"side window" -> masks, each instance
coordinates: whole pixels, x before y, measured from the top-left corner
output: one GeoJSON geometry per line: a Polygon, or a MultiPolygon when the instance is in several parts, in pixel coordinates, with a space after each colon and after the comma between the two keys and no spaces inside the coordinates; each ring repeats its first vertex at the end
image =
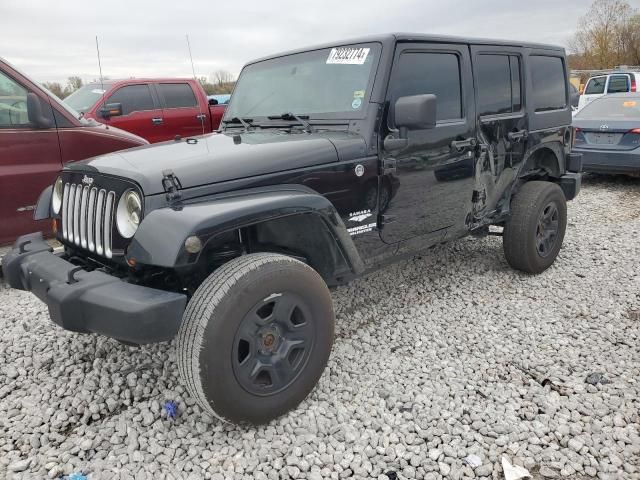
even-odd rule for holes
{"type": "Polygon", "coordinates": [[[533,104],[536,112],[556,110],[561,110],[567,108],[567,76],[565,72],[563,59],[559,57],[536,55],[530,56],[530,65],[532,74],[533,98],[533,104]]]}
{"type": "Polygon", "coordinates": [[[29,123],[27,111],[27,90],[12,79],[7,76],[2,72],[0,72],[0,128],[5,128],[28,127],[29,123]]]}
{"type": "Polygon", "coordinates": [[[149,87],[147,84],[141,84],[139,85],[131,85],[120,88],[113,93],[106,101],[106,103],[120,103],[122,106],[122,114],[127,115],[133,112],[152,110],[155,108],[149,87]]]}
{"type": "Polygon", "coordinates": [[[589,80],[585,89],[584,92],[585,95],[594,94],[604,94],[605,90],[606,81],[607,77],[594,77],[589,80]]]}
{"type": "Polygon", "coordinates": [[[477,57],[478,103],[479,115],[492,115],[516,112],[520,110],[522,105],[521,94],[520,60],[516,55],[482,54],[477,57]]]}
{"type": "Polygon", "coordinates": [[[608,83],[607,93],[624,93],[629,92],[630,88],[630,83],[628,75],[611,75],[609,78],[609,85],[608,83]]]}
{"type": "Polygon", "coordinates": [[[198,106],[196,98],[190,85],[186,83],[163,83],[158,85],[159,90],[165,101],[165,108],[177,108],[194,107],[198,106]]]}
{"type": "Polygon", "coordinates": [[[451,53],[412,53],[402,53],[394,73],[394,78],[392,84],[393,102],[400,97],[423,94],[433,94],[437,96],[437,120],[445,120],[458,119],[462,117],[461,83],[460,64],[458,55],[451,53]]]}

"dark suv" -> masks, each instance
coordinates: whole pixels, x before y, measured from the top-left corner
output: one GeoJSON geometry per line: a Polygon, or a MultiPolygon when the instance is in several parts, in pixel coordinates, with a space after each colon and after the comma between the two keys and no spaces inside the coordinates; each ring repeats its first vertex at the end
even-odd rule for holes
{"type": "Polygon", "coordinates": [[[491,225],[502,227],[505,257],[514,268],[535,275],[552,265],[563,243],[567,218],[566,203],[580,191],[580,156],[571,154],[571,111],[564,49],[551,46],[405,34],[380,36],[300,50],[255,61],[244,67],[218,133],[99,157],[64,168],[54,185],[42,194],[36,210],[37,218],[51,217],[65,252],[54,254],[38,233],[21,237],[2,262],[7,282],[14,288],[30,290],[47,303],[53,321],[67,330],[100,333],[131,345],[177,339],[178,368],[189,391],[205,411],[234,422],[263,423],[286,412],[306,397],[320,378],[332,348],[335,316],[328,286],[342,284],[394,258],[470,234],[487,235],[491,225]]]}

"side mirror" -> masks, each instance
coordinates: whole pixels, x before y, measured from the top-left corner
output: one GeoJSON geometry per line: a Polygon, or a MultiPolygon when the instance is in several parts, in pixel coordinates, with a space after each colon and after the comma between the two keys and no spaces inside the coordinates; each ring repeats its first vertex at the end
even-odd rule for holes
{"type": "Polygon", "coordinates": [[[406,128],[407,130],[428,129],[435,128],[437,115],[437,96],[432,94],[425,94],[423,95],[418,95],[402,97],[397,100],[394,109],[394,118],[396,127],[400,129],[406,128]]]}
{"type": "Polygon", "coordinates": [[[384,141],[384,148],[389,151],[395,151],[405,149],[408,145],[408,131],[413,130],[422,130],[435,128],[437,120],[437,96],[432,94],[417,95],[401,97],[397,100],[393,108],[395,126],[397,129],[397,136],[388,136],[384,141]]]}
{"type": "Polygon", "coordinates": [[[219,103],[217,99],[213,99],[213,98],[208,100],[209,105],[214,106],[214,105],[218,105],[219,103]]]}
{"type": "Polygon", "coordinates": [[[29,122],[33,125],[38,128],[51,128],[52,124],[52,120],[46,117],[43,113],[42,105],[39,97],[35,93],[31,92],[27,94],[27,113],[29,122]]]}
{"type": "Polygon", "coordinates": [[[121,116],[123,111],[122,110],[122,103],[109,103],[111,104],[106,104],[102,107],[98,111],[99,116],[103,118],[108,119],[114,116],[121,116]]]}

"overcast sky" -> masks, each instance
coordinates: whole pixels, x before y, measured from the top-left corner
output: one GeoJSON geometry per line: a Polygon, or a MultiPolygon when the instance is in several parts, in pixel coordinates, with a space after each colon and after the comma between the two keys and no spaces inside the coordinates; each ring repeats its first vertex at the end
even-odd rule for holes
{"type": "MultiPolygon", "coordinates": [[[[38,81],[65,81],[69,75],[78,75],[86,81],[99,77],[94,36],[99,38],[104,75],[113,78],[139,76],[192,76],[185,35],[189,35],[197,76],[208,76],[217,69],[225,69],[237,75],[245,61],[280,51],[369,34],[395,31],[432,33],[526,40],[566,45],[575,30],[578,19],[588,10],[592,0],[322,0],[314,2],[301,0],[251,0],[222,2],[218,0],[183,0],[179,1],[111,0],[96,2],[61,0],[0,0],[0,55],[38,81]]],[[[630,0],[633,7],[640,7],[640,0],[630,0]]]]}

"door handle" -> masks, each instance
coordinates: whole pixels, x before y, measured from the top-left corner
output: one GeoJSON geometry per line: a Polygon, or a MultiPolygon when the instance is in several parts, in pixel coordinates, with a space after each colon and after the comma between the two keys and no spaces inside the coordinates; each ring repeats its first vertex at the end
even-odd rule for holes
{"type": "Polygon", "coordinates": [[[163,124],[163,118],[152,118],[151,120],[153,125],[159,125],[163,124]]]}
{"type": "Polygon", "coordinates": [[[507,137],[510,141],[514,142],[518,142],[527,138],[529,133],[525,130],[516,130],[518,131],[508,132],[507,137]]]}
{"type": "Polygon", "coordinates": [[[471,137],[466,139],[460,140],[456,140],[452,141],[450,145],[452,149],[456,150],[461,151],[466,148],[472,148],[476,146],[477,142],[475,138],[471,137]]]}
{"type": "Polygon", "coordinates": [[[197,119],[202,122],[206,119],[206,115],[202,113],[197,115],[196,114],[196,119],[197,119]]]}

